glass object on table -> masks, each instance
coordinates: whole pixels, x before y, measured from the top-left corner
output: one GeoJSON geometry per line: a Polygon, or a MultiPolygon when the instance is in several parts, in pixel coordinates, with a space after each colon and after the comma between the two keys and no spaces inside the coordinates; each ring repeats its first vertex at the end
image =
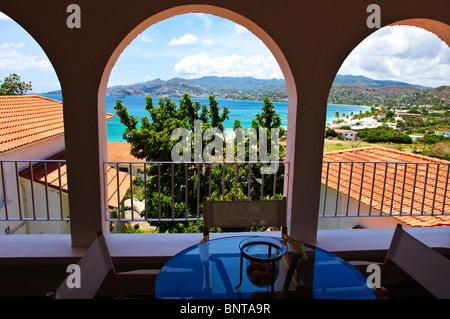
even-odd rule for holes
{"type": "Polygon", "coordinates": [[[284,240],[275,238],[265,237],[243,239],[239,246],[241,254],[240,257],[240,282],[236,289],[240,287],[242,283],[242,278],[244,270],[244,260],[245,262],[245,271],[250,282],[256,286],[261,288],[266,287],[271,287],[271,294],[274,294],[274,284],[278,278],[279,264],[280,259],[287,253],[287,246],[284,240]]]}

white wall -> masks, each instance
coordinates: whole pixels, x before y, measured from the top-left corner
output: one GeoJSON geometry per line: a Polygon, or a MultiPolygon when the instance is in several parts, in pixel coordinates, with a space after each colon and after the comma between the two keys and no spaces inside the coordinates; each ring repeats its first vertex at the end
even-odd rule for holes
{"type": "MultiPolygon", "coordinates": [[[[61,213],[64,218],[69,217],[69,212],[68,193],[63,192],[61,198],[59,190],[47,187],[48,199],[48,211],[47,208],[46,189],[45,185],[34,182],[33,184],[34,200],[35,205],[33,210],[31,182],[29,179],[21,178],[20,183],[23,190],[23,203],[24,215],[26,218],[47,219],[47,213],[50,219],[61,219],[61,213]],[[61,210],[61,200],[62,202],[62,213],[61,210]]],[[[66,221],[49,221],[46,220],[42,221],[29,221],[29,233],[36,234],[70,234],[70,224],[66,221]]]]}
{"type": "MultiPolygon", "coordinates": [[[[379,217],[380,211],[373,208],[370,210],[369,206],[364,204],[359,205],[359,216],[351,217],[328,217],[335,215],[335,211],[337,216],[346,216],[348,196],[341,193],[338,196],[338,203],[336,208],[336,190],[328,187],[326,195],[326,200],[324,204],[325,194],[325,185],[321,185],[321,191],[319,212],[319,216],[322,216],[325,211],[325,217],[319,217],[318,228],[319,230],[332,229],[346,229],[351,228],[357,225],[367,228],[395,228],[398,221],[391,217],[379,217]],[[370,212],[372,216],[369,216],[369,210],[370,212]]],[[[348,204],[348,216],[358,215],[358,206],[359,202],[351,198],[348,204]]]]}
{"type": "Polygon", "coordinates": [[[64,150],[65,149],[64,140],[64,135],[54,137],[50,138],[21,147],[4,153],[0,153],[0,160],[40,160],[45,159],[64,150]]]}
{"type": "MultiPolygon", "coordinates": [[[[6,206],[7,204],[8,219],[20,219],[21,215],[20,210],[22,211],[22,217],[32,217],[31,213],[32,209],[30,180],[23,179],[17,175],[21,170],[29,167],[29,162],[17,162],[17,171],[15,163],[3,162],[3,170],[7,201],[5,206],[3,185],[0,172],[0,219],[5,219],[6,215],[6,206]],[[19,194],[18,189],[17,180],[19,180],[19,194]],[[19,198],[22,202],[19,208],[19,198]]],[[[62,135],[28,145],[0,154],[0,161],[5,160],[12,160],[16,161],[23,160],[43,160],[64,150],[64,136],[62,135]]],[[[14,234],[27,233],[68,233],[69,227],[67,222],[46,221],[38,222],[34,221],[28,222],[17,230],[14,234]]],[[[45,197],[45,187],[37,183],[34,183],[35,201],[36,210],[41,218],[46,216],[46,208],[45,215],[41,216],[43,208],[46,204],[45,197]]],[[[22,221],[0,221],[0,235],[4,234],[5,228],[13,229],[22,224],[22,221]]],[[[59,195],[56,195],[54,189],[49,192],[49,201],[52,213],[53,215],[56,210],[55,204],[59,204],[59,195]]],[[[63,193],[63,206],[68,213],[68,195],[63,193]]]]}

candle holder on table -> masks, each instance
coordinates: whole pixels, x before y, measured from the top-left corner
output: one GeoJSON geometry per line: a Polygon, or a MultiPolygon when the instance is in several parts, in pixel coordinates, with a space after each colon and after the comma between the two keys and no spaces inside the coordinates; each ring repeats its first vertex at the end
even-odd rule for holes
{"type": "Polygon", "coordinates": [[[249,281],[254,285],[258,287],[270,287],[272,296],[274,293],[274,284],[278,277],[279,261],[285,254],[287,250],[287,246],[284,240],[270,237],[259,237],[255,238],[250,238],[243,240],[240,244],[240,249],[241,253],[240,258],[240,284],[234,288],[238,289],[242,285],[242,280],[244,257],[246,262],[246,271],[249,281]]]}

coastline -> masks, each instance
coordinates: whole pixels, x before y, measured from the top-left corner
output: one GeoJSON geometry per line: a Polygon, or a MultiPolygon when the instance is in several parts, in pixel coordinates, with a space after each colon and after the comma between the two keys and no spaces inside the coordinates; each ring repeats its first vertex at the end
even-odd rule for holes
{"type": "MultiPolygon", "coordinates": [[[[116,99],[122,98],[123,104],[127,106],[129,113],[135,116],[139,119],[144,116],[148,116],[148,112],[144,109],[145,101],[145,96],[120,96],[106,95],[106,112],[111,113],[115,115],[107,124],[107,130],[108,142],[121,142],[126,143],[122,136],[125,127],[120,122],[113,108],[116,99]]],[[[260,113],[264,101],[252,100],[234,100],[217,98],[221,107],[226,107],[230,110],[229,119],[224,122],[225,132],[226,136],[230,134],[227,130],[231,130],[235,119],[239,119],[244,129],[251,127],[251,123],[257,113],[260,113]]],[[[349,114],[352,110],[345,110],[347,107],[359,110],[366,108],[368,109],[372,106],[340,104],[328,104],[327,115],[325,121],[325,125],[335,120],[334,114],[337,110],[340,115],[344,114],[349,114]]],[[[276,112],[280,115],[283,125],[280,126],[287,131],[288,107],[288,102],[274,102],[276,112]]],[[[57,100],[62,101],[62,94],[51,94],[43,93],[39,95],[57,100]]],[[[207,99],[191,97],[194,100],[199,100],[200,103],[207,104],[207,99]]],[[[152,97],[156,105],[159,97],[152,97]]],[[[177,100],[175,97],[173,100],[177,100]]]]}
{"type": "Polygon", "coordinates": [[[345,104],[340,104],[328,103],[327,105],[344,106],[359,107],[366,107],[370,108],[373,106],[361,105],[345,104]]]}

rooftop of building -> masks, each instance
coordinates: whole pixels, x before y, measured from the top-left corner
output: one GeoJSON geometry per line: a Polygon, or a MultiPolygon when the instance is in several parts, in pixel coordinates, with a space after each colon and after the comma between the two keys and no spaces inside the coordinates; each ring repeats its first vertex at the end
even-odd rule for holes
{"type": "MultiPolygon", "coordinates": [[[[44,97],[37,95],[9,95],[7,96],[0,96],[0,153],[6,152],[47,139],[64,135],[63,102],[44,97]]],[[[105,118],[109,120],[115,115],[107,113],[105,118]]]]}
{"type": "Polygon", "coordinates": [[[390,216],[410,226],[420,227],[429,226],[450,226],[450,194],[445,190],[450,189],[448,177],[449,165],[426,165],[436,163],[450,163],[446,161],[417,154],[407,153],[395,150],[378,147],[367,147],[324,153],[323,161],[327,162],[338,161],[342,163],[324,163],[322,173],[322,183],[335,190],[339,189],[339,193],[343,194],[370,207],[383,215],[390,216]],[[435,217],[432,213],[437,214],[444,214],[435,217]],[[392,166],[386,163],[398,163],[392,166]]]}

